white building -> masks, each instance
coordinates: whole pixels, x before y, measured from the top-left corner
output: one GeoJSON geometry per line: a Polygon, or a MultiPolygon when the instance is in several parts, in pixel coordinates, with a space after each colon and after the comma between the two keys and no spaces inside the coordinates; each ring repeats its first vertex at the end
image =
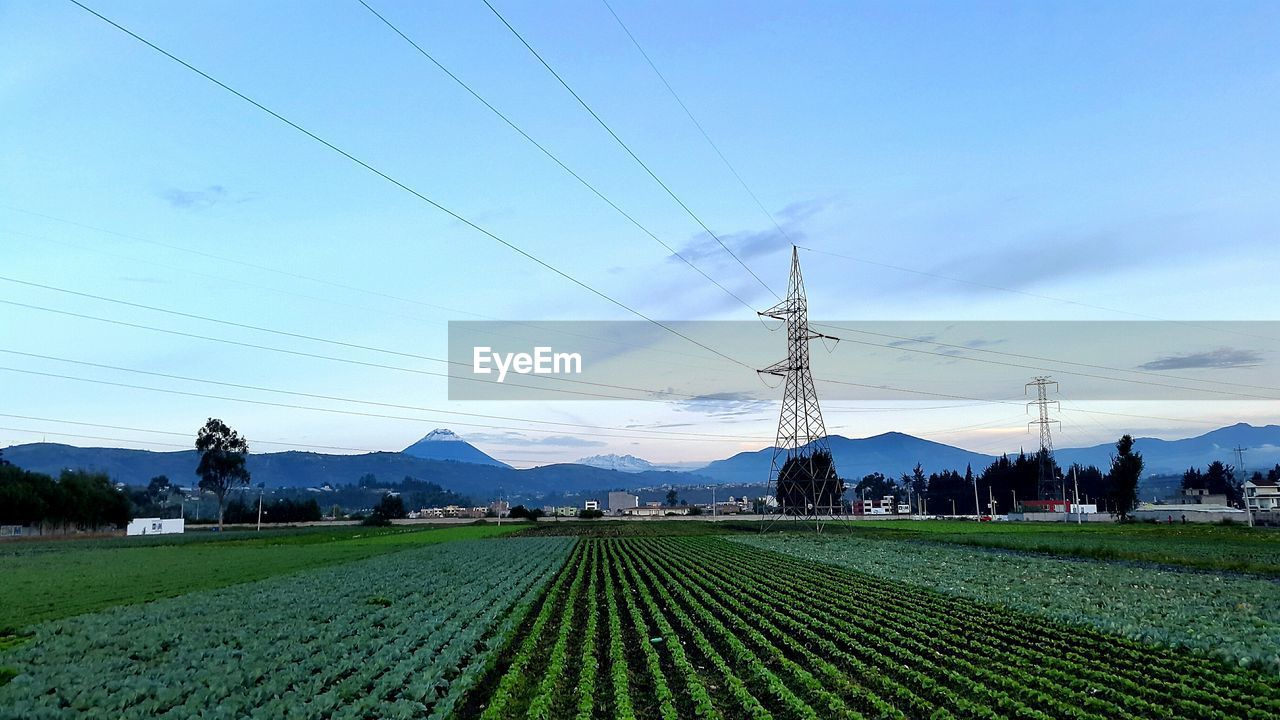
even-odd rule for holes
{"type": "Polygon", "coordinates": [[[584,502],[584,510],[599,510],[599,502],[596,500],[588,500],[584,502]]]}
{"type": "Polygon", "coordinates": [[[166,534],[183,534],[185,530],[185,521],[181,518],[171,519],[149,518],[138,518],[129,522],[126,528],[126,535],[131,536],[166,534]]]}
{"type": "Polygon", "coordinates": [[[1243,486],[1245,499],[1249,510],[1260,511],[1280,509],[1280,486],[1275,482],[1255,483],[1251,481],[1246,481],[1243,486]]]}

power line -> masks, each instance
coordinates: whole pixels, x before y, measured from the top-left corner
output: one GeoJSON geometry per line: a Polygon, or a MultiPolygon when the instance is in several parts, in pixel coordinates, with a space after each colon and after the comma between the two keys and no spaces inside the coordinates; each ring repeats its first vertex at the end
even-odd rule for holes
{"type": "Polygon", "coordinates": [[[802,250],[844,259],[855,262],[936,279],[1040,299],[1086,308],[1100,310],[1150,320],[1175,323],[1196,327],[1205,327],[1226,333],[1279,342],[1278,338],[1234,331],[1222,328],[1215,328],[1185,321],[1171,320],[1151,315],[1032,292],[1021,290],[929,272],[818,249],[804,246],[797,246],[802,250]]]}
{"type": "MultiPolygon", "coordinates": [[[[155,371],[151,371],[47,355],[0,348],[0,353],[90,367],[183,381],[301,397],[389,408],[451,414],[580,428],[599,429],[603,426],[535,420],[514,417],[471,413],[419,406],[372,401],[322,394],[282,390],[269,387],[205,379],[155,371]]],[[[677,433],[681,436],[692,434],[723,439],[734,439],[738,436],[692,433],[677,433]]],[[[653,433],[664,436],[674,434],[656,430],[634,429],[635,432],[653,433]]],[[[623,428],[604,428],[623,430],[623,428]]]]}
{"type": "MultiPolygon", "coordinates": [[[[1127,383],[1231,396],[1254,400],[1280,400],[1279,397],[1253,395],[1209,388],[1198,388],[1126,378],[1121,378],[1057,369],[1052,370],[1060,374],[1127,383]]],[[[1025,365],[982,358],[977,358],[892,345],[873,343],[862,340],[845,340],[857,344],[923,354],[1017,368],[1037,370],[1051,370],[1044,367],[1025,365]]],[[[852,329],[830,324],[813,323],[820,326],[843,330],[852,329]]],[[[932,343],[932,341],[922,341],[909,338],[903,340],[932,343]]],[[[1123,372],[1131,371],[1115,368],[1105,368],[1123,372]]],[[[966,349],[973,349],[963,346],[951,346],[966,349]]],[[[942,342],[937,344],[946,346],[942,342]]]]}
{"type": "MultiPolygon", "coordinates": [[[[0,413],[0,417],[82,426],[124,431],[175,436],[190,437],[192,433],[187,433],[88,422],[4,413],[0,413]]],[[[312,449],[335,450],[370,453],[383,451],[360,448],[320,445],[278,441],[272,441],[253,439],[254,444],[312,449]]],[[[125,442],[134,442],[156,444],[166,444],[117,438],[106,438],[78,435],[71,436],[125,442]]],[[[0,428],[11,431],[39,433],[44,431],[25,430],[16,428],[0,428]]],[[[191,447],[190,443],[180,447],[191,447]]],[[[51,432],[47,434],[63,434],[51,432]]]]}
{"type": "MultiPolygon", "coordinates": [[[[13,301],[0,299],[1,304],[36,310],[55,314],[166,334],[301,357],[324,360],[358,366],[390,370],[418,375],[485,383],[490,381],[463,375],[452,376],[447,373],[417,369],[288,349],[162,328],[13,301]]],[[[627,397],[601,393],[555,388],[540,387],[515,383],[514,386],[548,392],[570,394],[596,398],[624,400],[646,400],[642,397],[627,397]]],[[[537,376],[544,379],[595,385],[604,385],[615,388],[653,394],[668,394],[691,398],[697,397],[668,391],[656,391],[563,378],[555,376],[537,376]]]]}
{"type": "Polygon", "coordinates": [[[756,194],[710,136],[641,45],[608,1],[601,0],[610,13],[652,70],[703,137],[759,208],[789,244],[794,244],[786,231],[777,221],[773,214],[765,207],[756,194]]]}
{"type": "Polygon", "coordinates": [[[160,54],[182,66],[352,162],[533,262],[626,311],[666,331],[744,368],[752,369],[750,365],[731,357],[684,334],[599,290],[574,276],[501,237],[352,154],[210,75],[139,35],[76,0],[68,1],[160,54]]]}
{"type": "MultiPolygon", "coordinates": [[[[874,385],[828,378],[814,378],[819,382],[878,390],[888,391],[958,400],[967,400],[993,404],[1016,405],[1021,407],[1021,403],[999,400],[991,400],[964,395],[943,393],[894,387],[885,385],[874,385]]],[[[1113,412],[1098,410],[1087,410],[1078,407],[1074,412],[1088,413],[1133,418],[1159,420],[1174,422],[1213,425],[1217,424],[1212,421],[1208,421],[1113,412]]]]}
{"type": "Polygon", "coordinates": [[[357,0],[371,13],[457,84],[572,177],[598,197],[627,220],[680,260],[728,295],[753,312],[754,308],[739,296],[717,281],[639,222],[636,218],[624,210],[529,134],[430,54],[388,19],[363,0],[357,0]]]}
{"type": "Polygon", "coordinates": [[[581,97],[560,75],[523,37],[488,0],[483,0],[486,5],[494,14],[597,122],[645,171],[682,209],[702,227],[705,232],[709,235],[763,287],[777,298],[782,298],[768,285],[699,218],[680,197],[675,194],[668,185],[651,170],[590,106],[581,97]]]}
{"type": "MultiPolygon", "coordinates": [[[[472,367],[468,363],[441,358],[269,328],[102,296],[49,285],[0,276],[0,280],[26,286],[195,320],[349,348],[464,367],[472,367]]],[[[129,327],[282,353],[340,362],[359,362],[345,359],[272,347],[165,329],[4,300],[1,303],[102,322],[125,325],[129,327]]],[[[673,391],[654,390],[554,376],[530,376],[538,379],[632,391],[656,395],[665,395],[688,399],[697,396],[673,391]]],[[[455,377],[442,373],[434,373],[378,364],[372,366],[464,380],[477,380],[463,376],[455,377]]],[[[554,389],[516,384],[520,387],[528,387],[551,392],[566,392],[554,389]]],[[[641,398],[624,398],[608,395],[609,399],[645,399],[641,398]]]]}
{"type": "MultiPolygon", "coordinates": [[[[317,302],[327,303],[371,313],[384,314],[430,324],[448,325],[449,321],[411,315],[342,302],[326,297],[320,297],[285,290],[279,287],[255,284],[236,278],[213,275],[162,263],[153,260],[108,252],[97,248],[89,248],[62,240],[0,228],[0,232],[66,246],[77,250],[90,252],[135,262],[140,262],[224,283],[229,283],[317,302]]],[[[571,337],[604,342],[664,356],[674,355],[702,360],[716,360],[703,355],[695,355],[675,350],[656,351],[651,348],[613,338],[594,336],[571,332],[562,328],[541,326],[532,322],[503,320],[491,316],[448,308],[443,308],[451,312],[458,312],[482,319],[511,325],[527,327],[542,332],[551,332],[571,337]]],[[[8,208],[40,217],[142,242],[153,242],[144,239],[20,209],[8,208]]],[[[372,291],[366,292],[408,302],[417,302],[405,298],[372,291]]],[[[501,337],[527,338],[491,331],[481,331],[485,334],[501,337]]],[[[255,267],[289,276],[293,274],[284,271],[276,271],[266,267],[254,265],[255,267]]],[[[182,246],[162,244],[162,246],[182,251],[182,246]]],[[[682,365],[665,359],[659,361],[667,364],[682,365]]],[[[50,286],[39,286],[54,290],[64,291],[50,286]]],[[[430,307],[437,307],[426,303],[418,303],[430,307]]],[[[197,251],[192,251],[199,255],[206,255],[197,251]]],[[[317,278],[315,282],[327,282],[317,278]]],[[[352,287],[340,284],[336,287],[352,287]]]]}
{"type": "MultiPolygon", "coordinates": [[[[143,391],[272,407],[364,417],[428,423],[439,423],[446,422],[454,425],[490,429],[546,433],[565,432],[561,430],[545,430],[538,428],[516,427],[454,421],[337,409],[232,397],[161,388],[17,368],[0,366],[0,370],[17,373],[143,391]]],[[[713,436],[697,433],[682,433],[677,436],[655,438],[665,440],[699,442],[722,442],[727,439],[767,441],[767,438],[744,438],[740,436],[713,436]]],[[[620,435],[578,432],[580,436],[617,438],[634,440],[639,439],[636,435],[620,435]]],[[[434,410],[442,413],[474,417],[503,418],[484,414],[442,410],[434,410]]],[[[514,421],[530,423],[573,426],[574,424],[516,418],[509,418],[514,421]]],[[[623,432],[662,432],[648,429],[615,428],[623,432]]],[[[292,395],[307,395],[286,391],[272,391],[292,395]]],[[[194,380],[198,382],[214,382],[194,380]]]]}
{"type": "MultiPolygon", "coordinates": [[[[1189,377],[1136,369],[1130,369],[1016,353],[942,342],[856,329],[832,324],[815,322],[814,325],[843,331],[904,341],[950,348],[971,352],[976,352],[1081,367],[1195,382],[1216,384],[1260,390],[1280,391],[1279,387],[1189,377]]],[[[893,345],[881,345],[846,339],[848,342],[929,354],[939,354],[893,345]]],[[[942,354],[947,357],[974,360],[978,359],[961,356],[942,354]]],[[[1028,366],[1013,366],[1034,369],[1047,369],[1028,366]]],[[[1067,371],[1055,370],[1067,374],[1072,374],[1067,371]]]]}

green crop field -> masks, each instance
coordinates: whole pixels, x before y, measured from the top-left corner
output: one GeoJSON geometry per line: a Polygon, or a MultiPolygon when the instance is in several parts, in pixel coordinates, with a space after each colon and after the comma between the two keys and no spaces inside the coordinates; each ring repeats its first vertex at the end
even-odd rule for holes
{"type": "MultiPolygon", "coordinates": [[[[1273,689],[1280,678],[1280,582],[1270,577],[1041,551],[998,542],[1034,529],[904,522],[852,530],[830,526],[821,537],[786,527],[762,535],[755,524],[656,522],[543,522],[414,531],[353,528],[130,545],[113,541],[0,546],[0,560],[9,568],[44,560],[66,573],[87,572],[97,593],[82,601],[74,582],[54,583],[41,602],[8,611],[24,637],[0,642],[0,718],[662,718],[1270,718],[1280,716],[1280,701],[1273,689]],[[154,596],[105,581],[111,574],[134,579],[152,559],[177,576],[154,596]],[[961,535],[990,540],[993,547],[951,539],[961,535]]],[[[1171,528],[1126,527],[1095,534],[1043,529],[1086,544],[1100,538],[1157,539],[1171,528]]],[[[1265,533],[1243,533],[1234,542],[1270,543],[1265,533]]],[[[1233,528],[1212,528],[1191,539],[1204,543],[1233,528]]]]}
{"type": "Polygon", "coordinates": [[[0,544],[0,632],[21,628],[38,621],[54,619],[113,606],[146,601],[270,577],[282,573],[352,561],[422,545],[465,538],[490,537],[515,531],[517,526],[476,525],[433,528],[378,528],[344,527],[285,531],[218,533],[205,532],[171,536],[82,541],[22,542],[0,544]]]}
{"type": "Polygon", "coordinates": [[[1123,559],[1217,570],[1228,570],[1280,576],[1280,532],[1237,525],[1227,526],[1188,524],[1043,523],[885,520],[847,523],[846,532],[862,537],[884,539],[917,540],[1009,549],[1096,559],[1123,559]]]}

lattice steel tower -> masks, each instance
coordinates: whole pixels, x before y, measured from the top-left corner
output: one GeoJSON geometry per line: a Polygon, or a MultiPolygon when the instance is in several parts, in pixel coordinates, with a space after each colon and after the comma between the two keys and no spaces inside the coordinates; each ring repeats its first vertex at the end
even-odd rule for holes
{"type": "Polygon", "coordinates": [[[785,321],[787,330],[788,358],[757,372],[783,377],[785,385],[776,441],[768,482],[768,494],[776,498],[779,512],[785,515],[816,519],[822,516],[843,515],[844,482],[837,476],[826,436],[826,432],[810,367],[809,342],[815,338],[838,339],[812,330],[807,323],[807,304],[797,250],[794,246],[787,299],[759,315],[785,321]]]}
{"type": "Polygon", "coordinates": [[[1060,421],[1049,418],[1049,405],[1056,405],[1060,408],[1060,403],[1055,400],[1049,400],[1047,395],[1049,386],[1053,386],[1056,392],[1058,384],[1046,376],[1038,376],[1024,386],[1024,390],[1034,386],[1037,390],[1037,400],[1027,403],[1028,410],[1033,405],[1038,406],[1038,419],[1028,422],[1028,426],[1039,425],[1040,443],[1038,457],[1039,467],[1038,490],[1038,499],[1045,500],[1056,499],[1061,495],[1059,480],[1053,469],[1053,447],[1050,426],[1060,421]]]}

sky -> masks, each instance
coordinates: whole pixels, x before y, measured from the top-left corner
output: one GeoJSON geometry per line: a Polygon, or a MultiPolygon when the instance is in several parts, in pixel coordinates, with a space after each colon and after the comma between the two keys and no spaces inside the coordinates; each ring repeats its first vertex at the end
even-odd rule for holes
{"type": "MultiPolygon", "coordinates": [[[[1280,407],[1276,282],[1280,256],[1280,6],[1270,2],[610,3],[712,141],[692,123],[602,1],[492,3],[636,156],[621,147],[483,2],[368,4],[618,208],[612,208],[481,103],[359,2],[84,2],[89,7],[312,134],[311,138],[70,2],[0,2],[0,448],[33,441],[170,450],[188,448],[204,419],[219,416],[248,437],[253,450],[398,451],[436,427],[449,427],[496,457],[522,467],[613,451],[664,463],[699,463],[772,443],[780,396],[750,370],[691,343],[625,349],[659,378],[693,363],[720,373],[726,388],[710,397],[567,400],[451,400],[445,374],[450,319],[521,322],[540,344],[538,321],[709,320],[750,321],[785,291],[792,244],[798,244],[813,322],[1166,321],[1171,347],[1107,355],[1050,342],[1031,367],[1006,367],[1006,393],[912,353],[842,341],[831,355],[814,343],[814,375],[901,389],[900,398],[844,399],[819,381],[829,431],[855,438],[896,430],[990,454],[1032,446],[1023,386],[1037,374],[1060,380],[1059,447],[1113,442],[1121,433],[1182,438],[1238,421],[1272,424],[1280,407]],[[1202,398],[1135,399],[1125,381],[1174,374],[1169,383],[1221,389],[1202,398]],[[1084,392],[1065,364],[1085,355],[1113,378],[1084,392]],[[1260,321],[1248,335],[1203,331],[1209,321],[1260,321]]],[[[772,335],[751,358],[786,354],[782,336],[772,335]]],[[[1000,359],[924,342],[913,349],[1000,359]]],[[[598,343],[547,332],[547,344],[598,343]]]]}

